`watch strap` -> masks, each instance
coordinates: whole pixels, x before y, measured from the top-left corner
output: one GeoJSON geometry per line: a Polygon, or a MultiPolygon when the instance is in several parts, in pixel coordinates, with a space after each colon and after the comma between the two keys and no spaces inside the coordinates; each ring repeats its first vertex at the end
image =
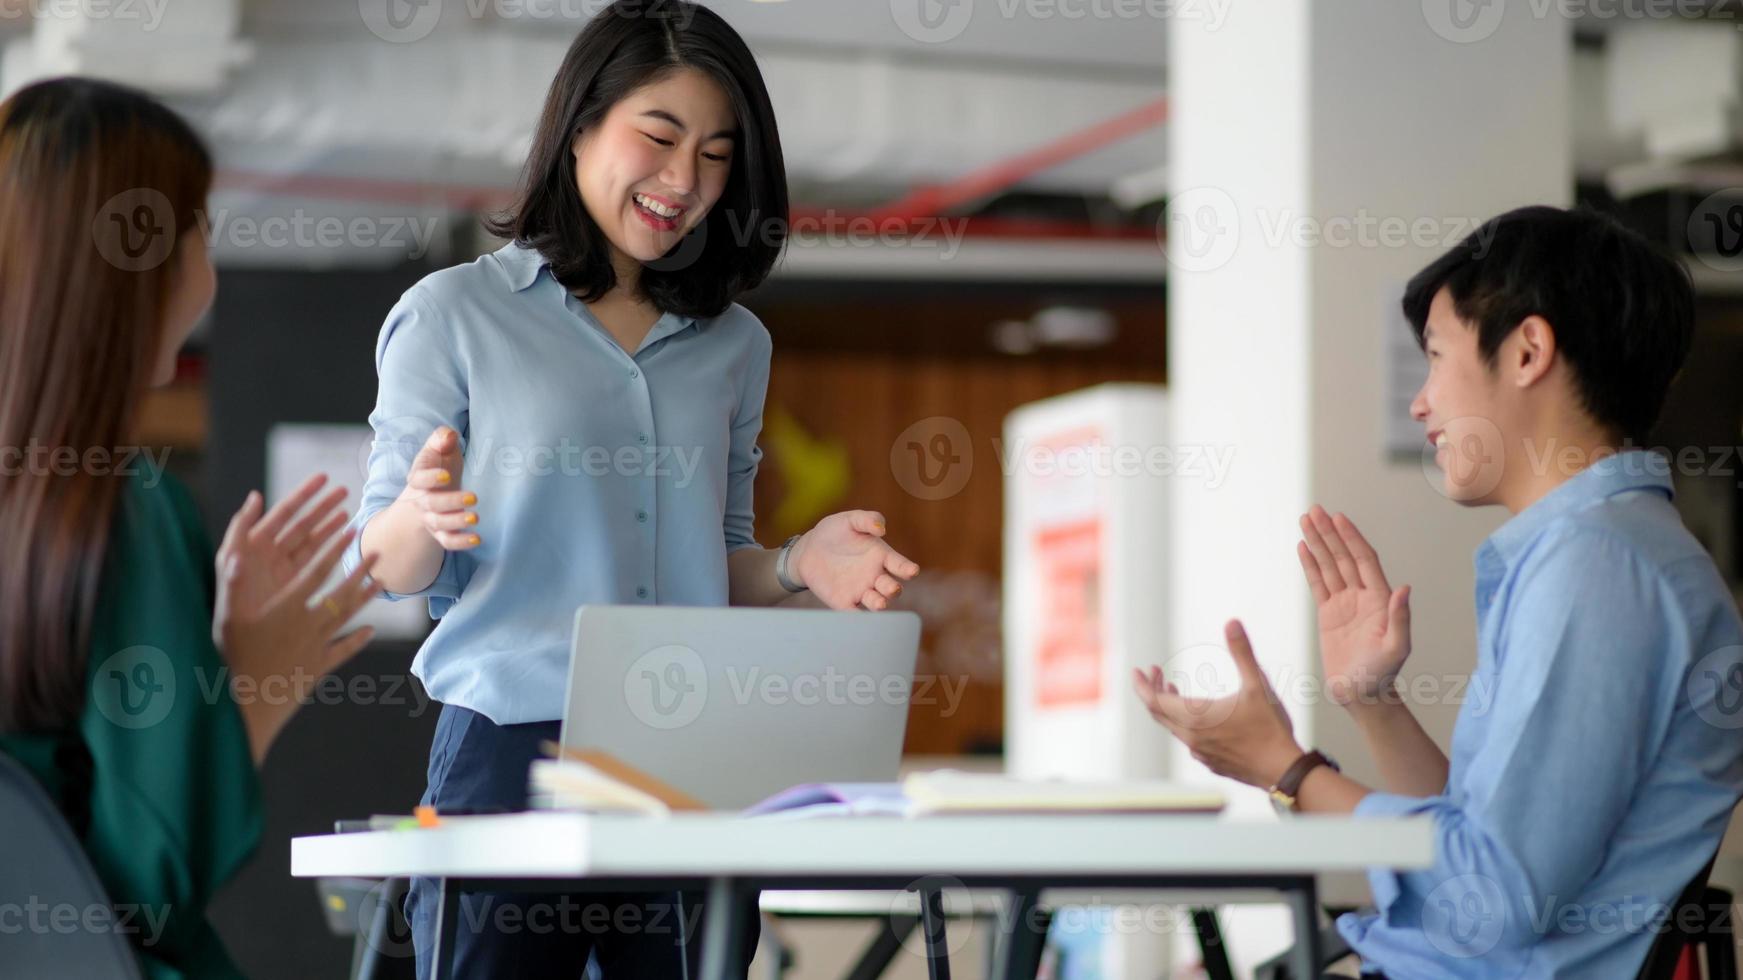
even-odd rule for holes
{"type": "Polygon", "coordinates": [[[1308,774],[1314,769],[1323,765],[1335,771],[1340,771],[1336,763],[1317,749],[1305,753],[1290,766],[1269,791],[1272,798],[1290,809],[1295,809],[1301,786],[1308,774]]]}
{"type": "Polygon", "coordinates": [[[795,534],[786,541],[780,548],[777,556],[775,569],[777,579],[782,588],[791,594],[806,591],[806,587],[795,583],[791,578],[789,572],[789,562],[793,546],[802,535],[795,534]]]}

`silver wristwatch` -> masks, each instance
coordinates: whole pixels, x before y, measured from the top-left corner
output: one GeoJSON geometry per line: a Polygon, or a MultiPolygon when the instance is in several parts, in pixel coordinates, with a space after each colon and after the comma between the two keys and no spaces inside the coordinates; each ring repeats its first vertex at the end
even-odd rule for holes
{"type": "Polygon", "coordinates": [[[796,593],[806,591],[806,587],[795,583],[791,578],[788,570],[792,548],[802,535],[795,534],[786,541],[779,549],[776,561],[775,569],[778,582],[788,593],[796,593]]]}

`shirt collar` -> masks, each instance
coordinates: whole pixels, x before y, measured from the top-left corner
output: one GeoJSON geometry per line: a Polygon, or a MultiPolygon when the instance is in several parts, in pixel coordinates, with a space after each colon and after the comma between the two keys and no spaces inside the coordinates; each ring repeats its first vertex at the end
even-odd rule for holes
{"type": "Polygon", "coordinates": [[[497,250],[495,255],[508,277],[511,287],[517,292],[525,290],[535,282],[539,273],[550,264],[539,251],[515,241],[511,241],[497,250]]]}
{"type": "Polygon", "coordinates": [[[1645,450],[1630,450],[1608,456],[1594,463],[1559,485],[1507,521],[1484,541],[1484,550],[1491,550],[1507,565],[1540,530],[1560,516],[1627,491],[1645,489],[1658,490],[1668,499],[1674,495],[1669,459],[1661,454],[1645,450]]]}
{"type": "MultiPolygon", "coordinates": [[[[538,250],[512,240],[494,253],[505,272],[514,291],[521,292],[531,287],[550,263],[538,250]]],[[[644,348],[659,340],[677,333],[697,322],[695,318],[667,311],[663,313],[643,342],[644,348]]]]}

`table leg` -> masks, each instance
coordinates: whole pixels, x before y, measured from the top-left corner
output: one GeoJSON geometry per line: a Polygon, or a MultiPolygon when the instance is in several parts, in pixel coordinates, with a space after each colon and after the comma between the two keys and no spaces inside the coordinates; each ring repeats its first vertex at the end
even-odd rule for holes
{"type": "Polygon", "coordinates": [[[704,925],[702,959],[702,980],[731,980],[742,963],[742,943],[745,927],[738,883],[733,878],[724,877],[711,880],[704,912],[704,925]]]}
{"type": "Polygon", "coordinates": [[[1192,908],[1190,913],[1201,954],[1206,980],[1233,980],[1233,974],[1216,911],[1210,908],[1192,908]]]}
{"type": "Polygon", "coordinates": [[[991,975],[1000,980],[1035,980],[1039,972],[1051,915],[1038,905],[1039,893],[1035,891],[1014,891],[1012,897],[1009,918],[1000,940],[1000,965],[991,975]]]}
{"type": "Polygon", "coordinates": [[[387,956],[392,920],[391,896],[393,889],[385,882],[370,894],[374,897],[374,906],[371,912],[367,931],[355,945],[351,976],[356,980],[375,980],[382,960],[387,956]]]}
{"type": "Polygon", "coordinates": [[[1290,964],[1291,976],[1301,978],[1315,978],[1321,975],[1322,968],[1317,906],[1316,879],[1309,875],[1296,880],[1286,893],[1293,912],[1295,939],[1290,964]]]}
{"type": "Polygon", "coordinates": [[[456,883],[447,878],[438,879],[438,900],[434,947],[431,952],[432,966],[432,980],[450,980],[453,976],[453,966],[458,922],[460,917],[460,889],[456,883]]]}
{"type": "Polygon", "coordinates": [[[878,980],[901,951],[907,939],[918,925],[919,920],[913,916],[893,914],[886,919],[880,920],[880,926],[852,969],[847,975],[847,980],[878,980]]]}
{"type": "Polygon", "coordinates": [[[943,907],[942,890],[935,888],[924,888],[920,891],[923,934],[925,940],[929,980],[950,980],[946,921],[943,907]]]}

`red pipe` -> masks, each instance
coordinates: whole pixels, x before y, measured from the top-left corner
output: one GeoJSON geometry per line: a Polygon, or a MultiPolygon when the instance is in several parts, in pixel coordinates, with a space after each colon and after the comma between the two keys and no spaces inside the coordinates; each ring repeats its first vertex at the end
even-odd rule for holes
{"type": "MultiPolygon", "coordinates": [[[[790,212],[794,223],[808,221],[822,226],[920,236],[934,234],[937,220],[966,221],[963,236],[992,239],[1090,239],[1131,241],[1156,240],[1154,229],[1099,225],[1085,222],[987,216],[939,217],[940,213],[962,202],[994,193],[1028,176],[1160,121],[1167,109],[1163,101],[1142,108],[999,165],[981,170],[949,184],[924,188],[891,205],[866,212],[795,204],[790,212]]],[[[421,207],[438,206],[467,211],[488,211],[508,206],[513,201],[511,188],[426,181],[301,173],[276,174],[227,169],[216,174],[217,189],[332,200],[381,202],[421,207]]]]}
{"type": "MultiPolygon", "coordinates": [[[[870,218],[882,230],[892,221],[904,223],[906,232],[926,233],[917,223],[976,200],[992,196],[1031,176],[1165,122],[1169,101],[1164,97],[1005,161],[995,163],[949,183],[922,187],[894,202],[866,213],[795,206],[792,216],[845,224],[870,218]]],[[[270,174],[230,169],[219,172],[215,183],[220,189],[343,200],[367,200],[425,206],[436,204],[460,210],[485,211],[508,205],[511,191],[503,187],[297,173],[270,174]]],[[[964,233],[975,237],[1008,238],[1044,237],[1137,240],[1156,238],[1151,229],[1106,227],[1086,223],[970,216],[964,233]]]]}
{"type": "Polygon", "coordinates": [[[874,216],[919,216],[940,214],[966,203],[990,197],[1033,175],[1121,140],[1166,121],[1169,101],[1164,97],[1005,161],[990,165],[949,183],[919,188],[903,198],[875,211],[874,216]]]}
{"type": "Polygon", "coordinates": [[[511,200],[511,190],[495,186],[474,186],[401,179],[383,179],[307,173],[276,174],[228,169],[217,172],[214,183],[218,189],[333,200],[370,201],[425,206],[436,204],[457,209],[481,211],[506,206],[511,200]]]}

